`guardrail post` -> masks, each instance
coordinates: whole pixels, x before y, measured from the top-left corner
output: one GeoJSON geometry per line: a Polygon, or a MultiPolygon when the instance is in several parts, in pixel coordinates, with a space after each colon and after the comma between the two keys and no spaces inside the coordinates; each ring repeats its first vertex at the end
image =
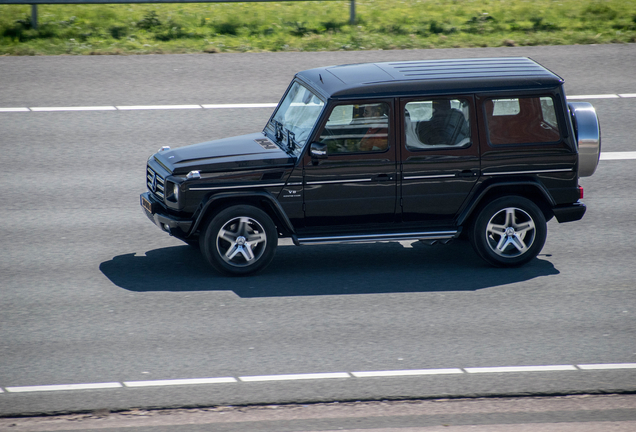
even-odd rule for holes
{"type": "Polygon", "coordinates": [[[37,4],[32,4],[31,7],[31,26],[34,30],[38,28],[38,13],[37,4]]]}
{"type": "Polygon", "coordinates": [[[350,25],[354,25],[356,20],[355,19],[355,0],[351,0],[350,9],[350,25]]]}

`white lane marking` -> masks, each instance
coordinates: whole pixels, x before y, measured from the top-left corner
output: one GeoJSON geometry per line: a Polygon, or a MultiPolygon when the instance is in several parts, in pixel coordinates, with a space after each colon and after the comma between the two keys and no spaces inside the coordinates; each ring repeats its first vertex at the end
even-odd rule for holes
{"type": "Polygon", "coordinates": [[[89,107],[31,107],[30,110],[36,112],[49,112],[70,111],[114,111],[117,109],[112,106],[91,106],[89,107]]]}
{"type": "Polygon", "coordinates": [[[0,112],[28,112],[30,111],[29,108],[0,108],[0,112]]]}
{"type": "Polygon", "coordinates": [[[272,108],[277,106],[277,103],[253,103],[251,104],[206,104],[200,105],[205,109],[225,109],[246,108],[272,108]]]}
{"type": "Polygon", "coordinates": [[[624,369],[636,369],[636,363],[620,363],[618,364],[593,364],[575,365],[579,368],[583,370],[601,370],[624,369]]]}
{"type": "Polygon", "coordinates": [[[177,110],[186,109],[202,109],[201,105],[150,105],[146,106],[116,106],[115,108],[119,110],[164,110],[179,109],[177,110]]]}
{"type": "Polygon", "coordinates": [[[118,382],[112,382],[108,383],[97,383],[75,384],[53,385],[33,386],[11,387],[5,387],[6,391],[11,393],[32,392],[57,391],[79,390],[96,389],[121,388],[122,384],[118,382]]]}
{"type": "Polygon", "coordinates": [[[129,387],[144,387],[161,386],[184,385],[210,384],[231,383],[237,383],[236,379],[232,377],[223,377],[221,378],[210,378],[188,379],[157,380],[139,381],[127,381],[123,382],[124,386],[129,387]]]}
{"type": "Polygon", "coordinates": [[[342,378],[351,378],[351,374],[344,372],[339,373],[322,373],[300,374],[276,375],[250,376],[245,376],[239,377],[239,380],[246,382],[271,381],[305,380],[325,379],[342,378]]]}
{"type": "Polygon", "coordinates": [[[636,159],[636,151],[632,151],[630,152],[601,152],[600,159],[601,160],[623,160],[636,159]]]}
{"type": "MultiPolygon", "coordinates": [[[[39,112],[68,111],[101,111],[106,110],[110,111],[119,110],[160,110],[183,109],[229,109],[262,108],[274,108],[279,104],[275,103],[243,103],[239,104],[211,104],[189,105],[147,105],[125,106],[95,106],[73,107],[34,107],[30,108],[26,107],[12,107],[0,108],[0,112],[28,112],[32,111],[39,112]]],[[[636,93],[625,93],[621,94],[607,94],[585,95],[569,95],[566,99],[573,100],[606,99],[632,98],[636,98],[636,93]]]]}
{"type": "Polygon", "coordinates": [[[378,371],[352,372],[350,374],[357,378],[378,377],[412,376],[427,375],[459,374],[465,373],[460,368],[450,368],[448,369],[431,369],[409,370],[378,371]]]}
{"type": "Polygon", "coordinates": [[[471,373],[491,373],[514,372],[534,372],[557,371],[577,371],[576,367],[572,365],[550,365],[546,366],[522,366],[500,367],[487,367],[465,368],[466,372],[471,373]]]}
{"type": "Polygon", "coordinates": [[[595,95],[575,95],[571,96],[571,95],[566,96],[566,99],[578,100],[581,99],[615,99],[620,98],[620,96],[616,94],[599,94],[595,95]]]}
{"type": "Polygon", "coordinates": [[[308,380],[340,378],[395,377],[402,376],[419,376],[476,373],[536,372],[565,371],[636,369],[636,363],[615,363],[613,364],[589,364],[567,365],[529,366],[483,367],[435,369],[425,369],[382,371],[364,371],[356,372],[295,374],[279,375],[247,376],[236,378],[230,377],[163,380],[136,381],[97,383],[31,386],[10,387],[0,388],[0,393],[12,393],[83,390],[96,389],[147,387],[154,387],[178,385],[209,384],[247,382],[273,381],[308,380]]]}

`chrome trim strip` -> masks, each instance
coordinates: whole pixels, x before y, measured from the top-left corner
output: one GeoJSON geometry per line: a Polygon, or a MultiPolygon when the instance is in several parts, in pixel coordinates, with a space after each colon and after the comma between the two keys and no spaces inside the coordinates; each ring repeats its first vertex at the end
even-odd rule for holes
{"type": "Polygon", "coordinates": [[[288,185],[286,186],[302,186],[303,183],[301,182],[291,182],[286,184],[288,185]]]}
{"type": "Polygon", "coordinates": [[[343,180],[323,181],[306,182],[307,185],[323,184],[327,184],[348,183],[366,182],[370,182],[373,180],[370,178],[366,179],[357,179],[343,180]]]}
{"type": "Polygon", "coordinates": [[[482,175],[488,175],[492,176],[497,175],[503,175],[526,174],[532,174],[551,173],[566,172],[570,172],[574,170],[571,167],[566,169],[552,169],[544,170],[524,171],[502,172],[486,173],[482,172],[482,175]]]}
{"type": "Polygon", "coordinates": [[[382,234],[343,236],[317,237],[298,238],[299,244],[323,244],[346,243],[364,242],[385,241],[418,240],[445,240],[454,238],[460,233],[456,230],[451,231],[425,232],[404,233],[382,234]]]}
{"type": "Polygon", "coordinates": [[[233,189],[261,187],[281,187],[285,185],[285,183],[275,183],[273,184],[255,184],[245,185],[229,186],[207,187],[192,187],[188,190],[212,190],[233,189]]]}
{"type": "Polygon", "coordinates": [[[446,174],[442,175],[435,175],[415,176],[410,176],[402,178],[405,180],[424,179],[426,179],[445,178],[456,177],[456,175],[454,174],[446,174]]]}

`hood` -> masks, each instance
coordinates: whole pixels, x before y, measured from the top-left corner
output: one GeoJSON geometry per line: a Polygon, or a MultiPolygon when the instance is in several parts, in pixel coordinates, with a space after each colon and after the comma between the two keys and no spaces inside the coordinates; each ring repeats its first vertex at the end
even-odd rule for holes
{"type": "Polygon", "coordinates": [[[202,173],[290,166],[294,164],[295,158],[282,150],[262,133],[254,133],[245,135],[206,142],[165,151],[155,154],[155,158],[175,175],[184,175],[193,170],[198,170],[202,173]]]}

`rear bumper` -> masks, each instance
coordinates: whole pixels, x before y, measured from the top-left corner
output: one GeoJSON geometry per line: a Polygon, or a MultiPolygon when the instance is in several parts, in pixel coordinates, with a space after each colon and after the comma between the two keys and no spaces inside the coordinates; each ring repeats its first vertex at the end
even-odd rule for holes
{"type": "Polygon", "coordinates": [[[145,214],[153,223],[166,232],[179,238],[185,238],[189,233],[193,224],[193,221],[189,219],[185,219],[176,217],[167,213],[161,204],[156,201],[148,191],[140,195],[140,204],[145,214]]]}
{"type": "Polygon", "coordinates": [[[571,205],[563,206],[556,207],[552,209],[555,216],[559,223],[562,223],[580,220],[584,215],[586,211],[586,207],[585,204],[579,201],[571,205]]]}

